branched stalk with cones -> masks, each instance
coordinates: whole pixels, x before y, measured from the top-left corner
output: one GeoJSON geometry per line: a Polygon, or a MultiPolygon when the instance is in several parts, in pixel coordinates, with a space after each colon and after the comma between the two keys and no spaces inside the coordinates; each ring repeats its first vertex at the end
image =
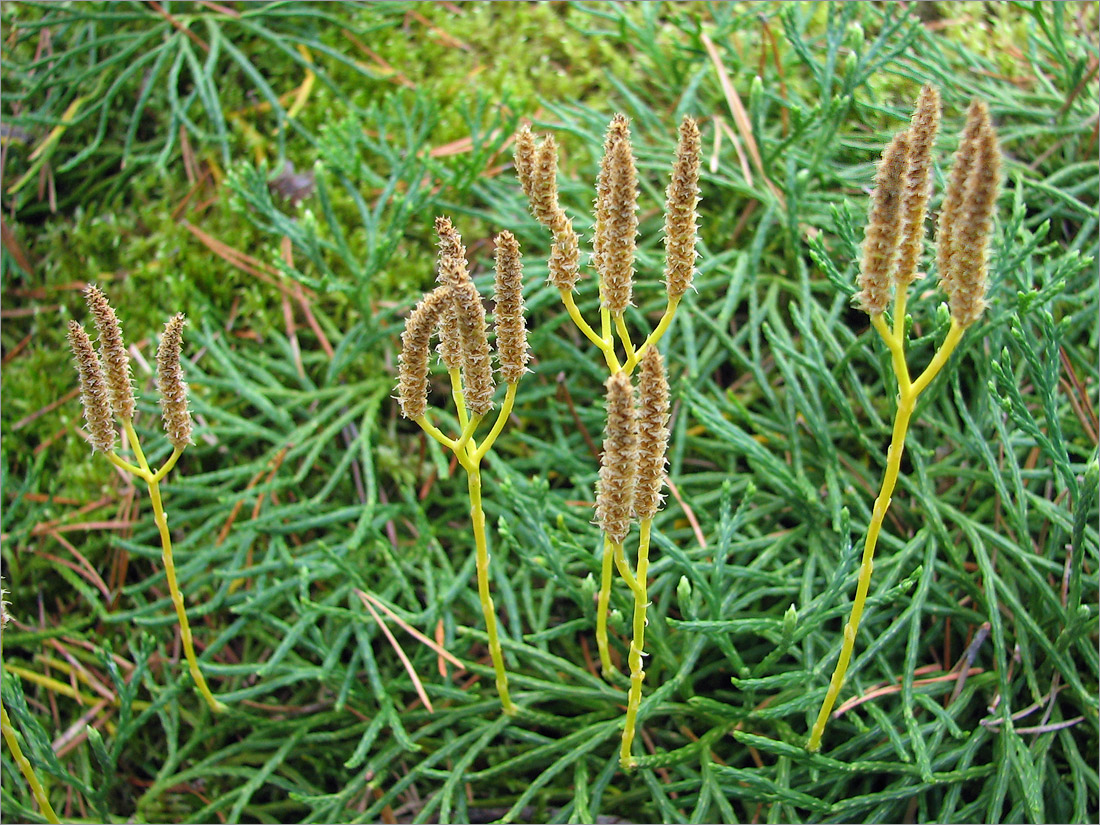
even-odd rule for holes
{"type": "Polygon", "coordinates": [[[658,323],[636,347],[624,314],[632,302],[637,231],[638,187],[628,119],[616,114],[608,128],[596,189],[595,218],[591,263],[597,274],[600,301],[598,331],[585,320],[573,297],[581,273],[579,239],[559,202],[557,186],[557,145],[551,135],[538,142],[527,126],[516,134],[515,169],[533,214],[553,235],[548,274],[574,324],[599,351],[611,375],[607,382],[607,421],[597,489],[596,520],[604,536],[600,586],[597,598],[596,636],[601,666],[607,679],[617,673],[610,656],[607,626],[613,575],[616,568],[635,598],[629,654],[630,682],[620,761],[625,770],[637,765],[631,754],[644,675],[642,663],[647,604],[647,581],[652,520],[660,505],[668,438],[668,388],[662,357],[657,349],[694,277],[698,234],[696,209],[699,199],[700,139],[698,125],[689,117],[682,122],[667,198],[665,217],[665,282],[667,305],[658,323]],[[623,545],[634,520],[639,523],[639,543],[634,570],[626,556],[623,545]],[[640,407],[630,376],[640,364],[640,407]]]}
{"type": "Polygon", "coordinates": [[[491,428],[481,442],[474,437],[478,426],[492,412],[495,387],[484,306],[470,276],[462,239],[446,217],[435,220],[439,241],[438,286],[424,297],[408,317],[402,337],[398,393],[402,416],[414,420],[427,434],[452,451],[466,473],[476,551],[478,591],[485,621],[498,692],[505,714],[514,714],[517,709],[510,696],[489,581],[489,557],[482,498],[481,463],[504,428],[513,406],[519,381],[526,372],[529,358],[522,295],[522,270],[519,244],[510,232],[503,232],[496,238],[495,327],[499,373],[506,386],[505,397],[491,428]],[[427,401],[431,338],[438,333],[440,341],[437,351],[447,370],[460,431],[452,437],[443,433],[430,419],[427,401]]]}
{"type": "Polygon", "coordinates": [[[111,463],[146,483],[162,545],[162,558],[172,601],[177,615],[184,652],[195,687],[213,711],[220,712],[225,708],[213,695],[206,682],[198,662],[182,593],[177,582],[170,532],[159,485],[175,465],[192,439],[192,422],[188,405],[188,392],[181,365],[182,334],[186,319],[182,314],[175,315],[166,324],[157,353],[157,385],[160,397],[164,430],[174,450],[156,471],[150,466],[133,424],[135,403],[130,362],[116,314],[102,291],[92,284],[83,293],[98,333],[99,345],[98,353],[83,326],[75,320],[69,322],[69,340],[79,374],[81,393],[89,440],[94,452],[102,452],[111,463]],[[133,453],[133,462],[122,459],[114,449],[118,435],[116,421],[120,423],[133,453]]]}
{"type": "Polygon", "coordinates": [[[978,100],[971,104],[938,219],[936,254],[939,282],[947,298],[951,321],[947,334],[924,371],[912,379],[905,358],[907,289],[919,276],[917,270],[924,244],[924,223],[931,190],[932,150],[940,119],[939,93],[931,87],[923,88],[909,128],[897,134],[885,150],[877,174],[865,239],[856,300],[889,350],[898,389],[897,406],[884,476],[868,527],[855,597],[837,663],[806,748],[818,751],[826,724],[844,681],[868,593],[876,545],[900,470],[908,427],[918,399],[947,362],[966,330],[978,320],[987,304],[989,242],[994,208],[999,191],[1001,158],[998,142],[985,105],[978,100]],[[884,315],[892,301],[892,325],[884,315]]]}

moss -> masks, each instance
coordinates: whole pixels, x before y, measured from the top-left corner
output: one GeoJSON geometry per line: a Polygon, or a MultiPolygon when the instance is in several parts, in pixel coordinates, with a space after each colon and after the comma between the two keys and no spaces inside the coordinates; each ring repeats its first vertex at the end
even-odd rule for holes
{"type": "MultiPolygon", "coordinates": [[[[519,115],[534,114],[542,100],[567,101],[582,99],[597,107],[607,95],[607,74],[619,74],[631,64],[631,52],[610,39],[590,36],[581,29],[586,16],[567,3],[497,3],[467,2],[455,4],[409,4],[398,14],[390,11],[392,26],[372,35],[369,46],[422,91],[443,102],[463,98],[474,87],[490,97],[510,100],[519,115]]],[[[441,142],[463,136],[460,122],[448,122],[440,133],[441,142]]],[[[361,21],[365,26],[375,22],[376,11],[370,5],[363,7],[361,21]]],[[[365,104],[377,89],[366,88],[355,102],[365,104]]]]}

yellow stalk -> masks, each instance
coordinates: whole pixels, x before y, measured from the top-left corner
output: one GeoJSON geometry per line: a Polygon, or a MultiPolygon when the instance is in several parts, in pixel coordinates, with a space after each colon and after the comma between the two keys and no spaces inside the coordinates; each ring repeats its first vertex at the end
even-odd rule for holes
{"type": "Polygon", "coordinates": [[[491,430],[479,447],[474,450],[471,457],[478,464],[492,446],[507,422],[513,408],[518,382],[506,384],[506,397],[491,430]]]}
{"type": "Polygon", "coordinates": [[[468,423],[468,416],[463,396],[461,381],[461,372],[458,367],[448,369],[451,385],[452,397],[455,404],[460,428],[465,431],[468,423]]]}
{"type": "Polygon", "coordinates": [[[902,285],[898,285],[895,297],[893,335],[899,341],[903,339],[905,331],[905,317],[907,298],[907,287],[902,285]]]}
{"type": "Polygon", "coordinates": [[[631,680],[620,754],[620,763],[624,770],[636,767],[637,763],[630,754],[635,734],[637,715],[641,699],[641,690],[645,675],[642,665],[642,661],[648,602],[647,584],[650,538],[653,519],[646,519],[641,522],[636,576],[628,577],[629,572],[624,559],[621,572],[633,591],[635,599],[633,619],[633,635],[628,656],[631,680]]]}
{"type": "Polygon", "coordinates": [[[631,372],[644,355],[647,349],[658,344],[669,327],[677,309],[680,298],[669,298],[666,308],[658,324],[642,344],[637,349],[633,356],[627,359],[624,369],[631,372]]]}
{"type": "Polygon", "coordinates": [[[53,823],[60,822],[50,803],[46,794],[34,771],[33,767],[22,751],[16,731],[12,725],[5,708],[0,704],[0,728],[11,752],[19,768],[31,789],[32,793],[41,812],[48,822],[53,823]]]}
{"type": "Polygon", "coordinates": [[[146,478],[146,472],[141,468],[127,462],[112,451],[105,454],[109,461],[124,471],[132,475],[142,478],[146,478]]]}
{"type": "Polygon", "coordinates": [[[597,601],[596,638],[601,665],[605,678],[609,678],[614,671],[610,658],[607,629],[609,603],[612,580],[613,564],[616,545],[605,536],[604,554],[602,560],[601,583],[597,601]]]}
{"type": "MultiPolygon", "coordinates": [[[[605,337],[600,337],[584,319],[575,303],[572,293],[567,290],[561,290],[560,295],[570,317],[579,330],[594,344],[600,349],[611,372],[616,373],[620,368],[611,339],[609,326],[605,337]]],[[[601,316],[607,315],[606,310],[601,310],[601,316]]]]}
{"type": "Polygon", "coordinates": [[[152,476],[152,481],[160,483],[166,476],[176,464],[179,458],[183,453],[183,449],[176,448],[159,470],[152,476]]]}
{"type": "Polygon", "coordinates": [[[513,408],[518,383],[507,383],[505,398],[491,430],[479,446],[473,435],[483,416],[469,417],[463,401],[460,370],[453,368],[450,372],[452,383],[452,394],[455,401],[463,431],[458,439],[450,439],[423,416],[415,420],[426,433],[453,451],[467,475],[472,527],[475,539],[478,592],[486,625],[491,656],[496,676],[496,684],[504,712],[511,715],[518,711],[510,697],[493,602],[490,591],[488,569],[489,561],[484,510],[482,506],[480,464],[506,424],[513,408]]]}
{"type": "Polygon", "coordinates": [[[469,420],[459,438],[455,443],[453,449],[461,461],[464,456],[472,455],[477,449],[477,444],[473,437],[474,432],[484,416],[476,415],[469,420]]]}
{"type": "MultiPolygon", "coordinates": [[[[857,582],[857,589],[849,620],[844,629],[842,648],[825,697],[807,743],[807,749],[813,753],[818,750],[830,714],[840,691],[853,651],[856,637],[869,589],[877,540],[897,481],[909,423],[919,395],[936,376],[957,346],[965,329],[953,319],[947,335],[928,366],[914,382],[910,379],[904,356],[904,340],[899,333],[904,327],[904,321],[898,327],[897,312],[893,331],[888,327],[880,314],[871,317],[873,324],[891,351],[893,368],[898,384],[898,405],[887,457],[887,465],[879,494],[875,501],[871,520],[869,524],[857,582]]],[[[896,306],[904,311],[904,291],[897,298],[896,306]]]]}
{"type": "Polygon", "coordinates": [[[137,435],[130,421],[123,420],[123,425],[142,471],[141,476],[147,485],[154,514],[154,519],[160,535],[162,547],[162,558],[173,604],[178,618],[183,646],[190,673],[197,689],[214,712],[225,711],[225,706],[214,698],[199,667],[183,597],[177,581],[170,535],[159,486],[159,478],[163,478],[163,473],[153,473],[140,447],[137,435]]]}
{"type": "Polygon", "coordinates": [[[414,419],[418,425],[430,436],[443,445],[455,451],[458,442],[448,437],[433,424],[428,419],[426,415],[414,419]]]}
{"type": "Polygon", "coordinates": [[[628,362],[635,358],[635,353],[628,329],[625,323],[624,315],[621,312],[613,316],[615,328],[624,347],[628,362]]]}
{"type": "Polygon", "coordinates": [[[10,672],[18,676],[23,680],[37,684],[46,689],[57,694],[66,696],[82,704],[92,705],[101,700],[89,694],[78,691],[69,684],[21,666],[9,663],[5,661],[3,667],[6,672],[10,672]]]}
{"type": "Polygon", "coordinates": [[[501,700],[503,711],[509,715],[515,714],[517,709],[510,698],[505,667],[497,629],[496,616],[489,585],[489,556],[487,547],[484,512],[481,501],[481,482],[479,465],[475,463],[467,469],[472,524],[476,546],[476,564],[479,596],[486,624],[490,653],[496,676],[496,686],[501,700]]]}

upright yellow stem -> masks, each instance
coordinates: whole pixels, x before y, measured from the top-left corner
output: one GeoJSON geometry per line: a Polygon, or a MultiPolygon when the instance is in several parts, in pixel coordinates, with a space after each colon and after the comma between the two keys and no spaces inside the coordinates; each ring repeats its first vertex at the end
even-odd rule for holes
{"type": "MultiPolygon", "coordinates": [[[[139,444],[137,435],[130,421],[122,421],[141,469],[140,475],[147,485],[154,514],[154,519],[159,531],[162,547],[162,558],[171,597],[178,619],[183,647],[190,673],[197,689],[214,712],[225,711],[225,706],[214,698],[199,667],[183,597],[178,585],[173,557],[170,533],[158,483],[168,471],[152,472],[139,444]]],[[[175,464],[178,450],[169,458],[169,464],[175,464]]]]}
{"type": "Polygon", "coordinates": [[[178,585],[166,515],[163,509],[158,482],[150,481],[148,487],[156,524],[160,533],[162,548],[162,557],[171,597],[179,622],[182,642],[190,673],[197,689],[214,712],[225,711],[225,706],[214,698],[199,667],[183,597],[178,585]]]}
{"type": "Polygon", "coordinates": [[[680,301],[680,298],[669,298],[666,308],[658,324],[642,344],[637,349],[632,357],[628,358],[624,366],[629,374],[644,355],[647,349],[658,344],[667,330],[672,321],[680,301]]]}
{"type": "Polygon", "coordinates": [[[512,716],[518,710],[510,698],[505,667],[497,627],[495,611],[489,584],[489,559],[484,511],[482,506],[480,464],[503,429],[513,408],[518,383],[507,383],[505,398],[492,428],[480,446],[472,435],[483,418],[477,415],[470,416],[465,407],[461,390],[461,372],[452,368],[450,375],[452,382],[452,394],[463,431],[457,439],[450,439],[423,416],[415,420],[425,432],[452,451],[467,474],[472,526],[476,548],[476,563],[479,596],[488,634],[490,653],[496,676],[496,684],[504,712],[512,716]]]}
{"type": "MultiPolygon", "coordinates": [[[[561,290],[560,295],[570,317],[579,330],[596,346],[600,349],[609,368],[612,373],[618,372],[620,368],[609,333],[610,327],[605,323],[605,333],[603,337],[594,331],[580,313],[572,294],[569,290],[561,290]]],[[[601,318],[606,315],[609,320],[609,315],[605,310],[601,310],[601,318]]]]}
{"type": "Polygon", "coordinates": [[[34,771],[33,767],[22,751],[17,734],[9,718],[5,708],[0,704],[0,728],[11,752],[19,768],[27,782],[42,814],[50,824],[60,822],[50,803],[46,794],[34,771]]]}
{"type": "Polygon", "coordinates": [[[507,384],[505,398],[492,428],[482,443],[474,451],[471,458],[478,463],[491,448],[505,425],[512,411],[519,382],[507,384]]]}
{"type": "Polygon", "coordinates": [[[496,684],[504,712],[509,715],[516,714],[516,708],[510,698],[502,651],[498,635],[495,611],[489,585],[489,557],[486,538],[485,519],[481,498],[481,482],[479,465],[475,463],[467,468],[469,497],[471,502],[471,516],[476,546],[476,564],[479,596],[486,624],[491,657],[496,675],[496,684]]]}
{"type": "Polygon", "coordinates": [[[614,670],[610,657],[607,629],[609,601],[610,597],[615,549],[615,544],[605,536],[601,575],[601,584],[597,600],[596,635],[597,644],[602,670],[605,678],[610,678],[614,670]]]}
{"type": "Polygon", "coordinates": [[[455,404],[460,429],[464,431],[467,427],[469,421],[462,390],[461,376],[461,372],[458,367],[448,369],[449,376],[451,384],[452,398],[455,404]]]}
{"type": "Polygon", "coordinates": [[[875,502],[871,521],[868,528],[857,585],[857,590],[850,617],[844,629],[842,648],[824,700],[813,728],[807,747],[811,752],[818,750],[825,727],[842,685],[850,660],[869,588],[873,565],[873,557],[879,533],[896,483],[907,430],[915,399],[911,394],[899,395],[899,403],[894,422],[893,433],[888,455],[888,462],[879,495],[875,502]]]}
{"type": "MultiPolygon", "coordinates": [[[[898,327],[891,331],[879,314],[873,318],[872,322],[891,350],[893,367],[899,385],[898,402],[882,485],[874,506],[866,537],[857,584],[857,589],[849,620],[844,629],[842,648],[825,697],[807,743],[807,749],[812,752],[818,750],[830,714],[840,691],[853,651],[856,636],[868,593],[873,566],[873,556],[882,525],[897,481],[909,423],[919,395],[936,376],[958,344],[965,329],[953,320],[947,335],[928,366],[914,382],[910,380],[904,356],[904,341],[898,334],[898,327]]],[[[904,292],[898,297],[898,304],[904,311],[904,292]]]]}
{"type": "Polygon", "coordinates": [[[899,341],[903,339],[905,330],[905,318],[907,299],[907,294],[906,287],[898,285],[895,297],[894,314],[893,335],[899,341]]]}
{"type": "Polygon", "coordinates": [[[623,345],[626,355],[627,363],[635,358],[635,352],[631,338],[622,313],[617,313],[613,318],[616,331],[623,345]]]}
{"type": "Polygon", "coordinates": [[[636,767],[636,762],[630,754],[634,738],[637,715],[640,704],[642,686],[645,676],[642,666],[646,620],[646,613],[648,605],[647,584],[650,538],[652,519],[647,519],[641,522],[637,566],[632,589],[635,597],[633,620],[633,634],[628,657],[631,675],[631,681],[621,747],[620,762],[624,770],[636,767]]]}

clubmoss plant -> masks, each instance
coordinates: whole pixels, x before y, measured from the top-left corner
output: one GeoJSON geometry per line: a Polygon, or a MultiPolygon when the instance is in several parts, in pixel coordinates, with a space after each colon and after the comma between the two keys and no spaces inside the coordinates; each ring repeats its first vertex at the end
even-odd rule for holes
{"type": "Polygon", "coordinates": [[[199,667],[183,598],[177,582],[170,534],[159,485],[175,465],[191,440],[192,426],[181,362],[182,331],[186,319],[179,313],[167,322],[157,353],[157,384],[161,399],[163,425],[173,450],[162,466],[155,471],[150,467],[133,424],[135,405],[130,364],[118,318],[103,292],[96,285],[89,285],[84,294],[99,336],[98,354],[84,328],[75,320],[69,322],[69,341],[76,363],[89,439],[94,452],[102,452],[110,462],[146,483],[161,541],[163,562],[172,600],[177,614],[184,651],[195,686],[213,711],[220,712],[225,708],[212,694],[199,667]],[[114,450],[117,438],[116,419],[120,422],[137,464],[122,459],[114,450]]]}
{"type": "Polygon", "coordinates": [[[510,697],[489,582],[489,559],[481,491],[480,464],[497,439],[511,413],[519,381],[527,370],[529,357],[522,294],[522,270],[519,244],[510,232],[503,232],[495,238],[496,264],[494,325],[500,375],[506,384],[505,397],[491,429],[480,445],[473,436],[478,426],[493,409],[494,381],[484,308],[470,276],[465,247],[449,219],[441,217],[435,221],[439,240],[438,287],[426,295],[407,318],[400,357],[398,396],[402,415],[415,421],[427,434],[451,450],[467,474],[475,546],[479,597],[485,619],[497,688],[505,714],[513,715],[517,709],[510,697]],[[445,435],[429,420],[427,398],[431,337],[438,332],[440,340],[437,351],[449,374],[460,431],[454,438],[445,435]]]}
{"type": "Polygon", "coordinates": [[[600,303],[599,333],[583,317],[572,296],[580,276],[578,237],[557,198],[557,147],[551,135],[538,142],[526,125],[517,133],[514,159],[517,176],[536,219],[553,233],[548,281],[559,290],[562,302],[576,326],[600,351],[611,375],[607,385],[607,425],[597,493],[596,521],[604,535],[601,580],[597,600],[596,637],[602,670],[607,679],[617,672],[611,662],[607,626],[613,567],[617,569],[634,594],[635,610],[629,657],[631,680],[621,759],[624,769],[635,766],[630,753],[644,673],[641,666],[647,599],[646,581],[651,523],[659,505],[667,445],[668,389],[658,347],[694,277],[698,234],[696,208],[699,202],[700,136],[697,123],[688,116],[682,121],[670,182],[666,191],[665,230],[666,264],[665,268],[666,308],[655,329],[635,348],[624,314],[632,302],[638,216],[638,182],[627,117],[617,113],[608,126],[596,187],[595,218],[591,263],[597,274],[600,303]],[[632,572],[622,547],[633,518],[641,522],[636,572],[632,572]],[[636,411],[630,375],[641,364],[641,411],[636,411]]]}
{"type": "Polygon", "coordinates": [[[907,431],[918,397],[941,370],[967,330],[985,310],[988,281],[988,256],[992,216],[999,189],[1001,159],[997,139],[986,106],[978,100],[971,104],[939,216],[937,231],[937,259],[940,285],[947,297],[951,321],[946,337],[923,372],[912,380],[905,358],[906,289],[917,277],[917,267],[923,246],[924,219],[930,194],[931,153],[940,118],[939,92],[929,86],[922,90],[909,128],[897,135],[885,150],[878,170],[864,243],[857,300],[888,347],[898,387],[898,399],[886,469],[867,532],[854,602],[844,634],[841,652],[806,748],[818,751],[826,724],[844,680],[868,593],[876,544],[898,476],[907,431]],[[883,313],[893,297],[893,324],[887,322],[883,313]]]}

